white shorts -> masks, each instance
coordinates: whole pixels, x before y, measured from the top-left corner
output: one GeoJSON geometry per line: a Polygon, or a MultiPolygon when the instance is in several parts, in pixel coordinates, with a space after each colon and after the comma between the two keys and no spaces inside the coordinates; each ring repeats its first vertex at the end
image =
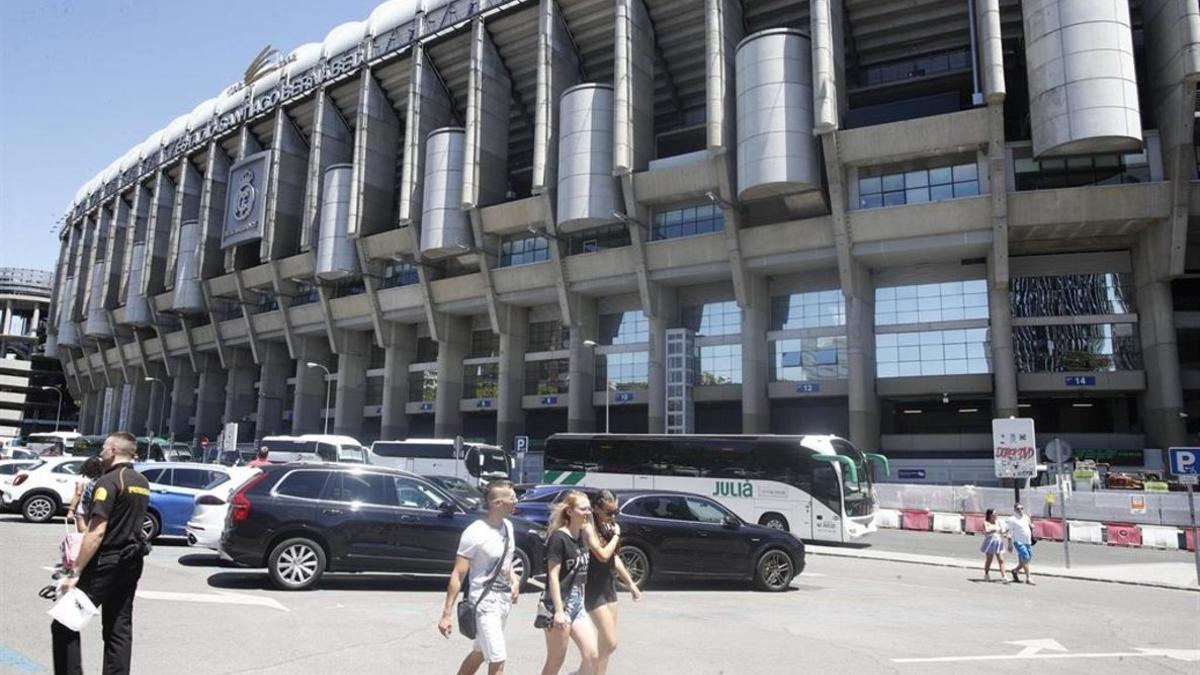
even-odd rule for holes
{"type": "Polygon", "coordinates": [[[507,593],[498,594],[492,591],[477,608],[476,635],[474,642],[474,651],[479,651],[488,663],[505,662],[507,657],[504,630],[512,605],[511,600],[507,593]]]}

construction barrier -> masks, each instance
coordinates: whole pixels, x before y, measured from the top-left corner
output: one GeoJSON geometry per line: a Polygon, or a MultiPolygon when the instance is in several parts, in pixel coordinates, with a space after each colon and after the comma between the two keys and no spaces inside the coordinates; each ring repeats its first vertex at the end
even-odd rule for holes
{"type": "Polygon", "coordinates": [[[1100,544],[1104,543],[1103,532],[1103,524],[1096,522],[1070,520],[1067,525],[1068,535],[1071,542],[1095,543],[1100,544]]]}
{"type": "Polygon", "coordinates": [[[1105,527],[1107,534],[1107,544],[1111,546],[1141,547],[1142,543],[1142,533],[1138,526],[1130,523],[1106,523],[1105,527]]]}
{"type": "Polygon", "coordinates": [[[931,512],[924,510],[909,510],[907,509],[902,511],[902,529],[909,530],[930,531],[932,528],[932,523],[931,512]]]}
{"type": "Polygon", "coordinates": [[[964,530],[969,533],[976,534],[983,534],[985,530],[984,526],[985,520],[984,514],[978,513],[966,513],[964,516],[964,530]]]}
{"type": "Polygon", "coordinates": [[[897,529],[901,529],[901,512],[898,510],[881,508],[876,511],[875,522],[876,526],[880,528],[897,529]]]}
{"type": "Polygon", "coordinates": [[[1187,550],[1191,551],[1195,550],[1196,544],[1195,536],[1196,534],[1196,530],[1192,528],[1187,528],[1185,536],[1186,546],[1187,550]]]}
{"type": "Polygon", "coordinates": [[[932,514],[932,529],[937,532],[962,534],[964,531],[962,514],[954,513],[938,513],[936,512],[932,514]]]}
{"type": "Polygon", "coordinates": [[[1180,546],[1180,529],[1173,527],[1140,525],[1142,541],[1141,546],[1145,548],[1172,549],[1177,550],[1180,546]]]}
{"type": "Polygon", "coordinates": [[[1058,541],[1062,541],[1064,537],[1064,529],[1061,519],[1051,518],[1042,518],[1036,517],[1032,519],[1032,530],[1034,538],[1058,541]]]}

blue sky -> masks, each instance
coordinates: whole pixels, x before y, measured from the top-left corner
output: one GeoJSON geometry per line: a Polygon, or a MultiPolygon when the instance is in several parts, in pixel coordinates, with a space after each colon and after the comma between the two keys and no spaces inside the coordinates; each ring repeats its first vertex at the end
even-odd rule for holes
{"type": "Polygon", "coordinates": [[[52,269],[58,250],[57,237],[50,231],[80,187],[113,160],[163,126],[237,80],[258,51],[269,43],[284,54],[304,42],[320,42],[331,28],[345,21],[362,20],[383,0],[211,0],[202,3],[167,0],[0,0],[0,265],[52,269]]]}

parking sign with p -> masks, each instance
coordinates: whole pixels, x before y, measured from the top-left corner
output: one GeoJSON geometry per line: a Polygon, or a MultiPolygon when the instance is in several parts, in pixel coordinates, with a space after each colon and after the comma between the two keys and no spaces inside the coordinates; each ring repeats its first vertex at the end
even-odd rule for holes
{"type": "Polygon", "coordinates": [[[1171,473],[1180,476],[1194,476],[1200,474],[1200,448],[1196,447],[1178,447],[1169,449],[1169,461],[1171,473]]]}

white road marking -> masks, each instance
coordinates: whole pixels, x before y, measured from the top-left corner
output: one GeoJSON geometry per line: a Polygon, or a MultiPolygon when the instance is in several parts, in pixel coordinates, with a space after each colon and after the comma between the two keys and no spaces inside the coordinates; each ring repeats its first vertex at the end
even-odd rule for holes
{"type": "Polygon", "coordinates": [[[1025,648],[1015,656],[1026,657],[1035,655],[1044,650],[1050,650],[1060,652],[1067,652],[1068,649],[1055,640],[1051,639],[1031,639],[1033,640],[1008,641],[1004,644],[1010,644],[1023,647],[1025,648]]]}
{"type": "Polygon", "coordinates": [[[139,590],[136,594],[138,598],[149,600],[158,600],[182,602],[260,606],[287,612],[290,610],[277,601],[271,598],[253,595],[240,594],[222,591],[208,594],[202,593],[185,593],[139,590]]]}
{"type": "Polygon", "coordinates": [[[942,663],[1023,660],[1071,659],[1124,658],[1159,657],[1188,662],[1200,662],[1200,650],[1188,649],[1138,648],[1131,652],[1064,653],[1040,653],[1042,648],[1028,645],[1021,653],[1008,655],[992,655],[916,658],[890,659],[894,663],[942,663]]]}

